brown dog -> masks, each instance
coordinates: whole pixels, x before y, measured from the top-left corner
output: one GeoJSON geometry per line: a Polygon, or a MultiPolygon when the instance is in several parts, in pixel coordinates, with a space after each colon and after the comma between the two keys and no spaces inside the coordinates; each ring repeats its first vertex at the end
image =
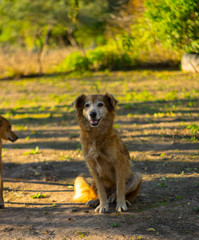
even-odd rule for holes
{"type": "Polygon", "coordinates": [[[80,136],[84,158],[85,158],[97,189],[97,195],[99,199],[95,199],[95,186],[89,187],[82,177],[78,177],[75,181],[75,193],[74,200],[85,202],[87,196],[88,200],[87,204],[90,206],[97,206],[95,210],[97,212],[107,212],[109,207],[109,203],[117,201],[116,211],[127,211],[127,204],[133,201],[136,197],[139,191],[142,179],[140,173],[134,173],[131,171],[130,158],[129,153],[125,145],[119,137],[117,132],[113,127],[115,112],[115,108],[118,101],[110,94],[102,95],[81,95],[75,100],[74,105],[77,111],[77,117],[81,130],[80,136]]]}
{"type": "Polygon", "coordinates": [[[18,138],[18,137],[11,129],[11,125],[8,120],[0,116],[0,208],[2,208],[4,207],[3,192],[3,187],[2,170],[2,157],[1,159],[2,151],[2,139],[11,141],[12,142],[16,141],[18,138]]]}

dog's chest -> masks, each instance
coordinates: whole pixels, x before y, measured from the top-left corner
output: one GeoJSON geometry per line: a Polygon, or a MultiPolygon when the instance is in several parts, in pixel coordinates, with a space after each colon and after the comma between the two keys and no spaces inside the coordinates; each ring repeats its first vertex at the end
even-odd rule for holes
{"type": "Polygon", "coordinates": [[[105,161],[109,162],[110,156],[109,157],[110,153],[109,148],[106,146],[101,146],[96,143],[97,142],[92,142],[94,143],[90,144],[86,150],[85,155],[87,159],[91,159],[96,162],[100,162],[100,159],[103,159],[103,163],[105,161]]]}
{"type": "Polygon", "coordinates": [[[92,144],[88,149],[88,151],[86,155],[86,159],[94,166],[99,175],[99,176],[107,178],[112,178],[113,173],[113,167],[111,162],[110,161],[109,151],[106,149],[101,148],[95,144],[92,144]]]}
{"type": "Polygon", "coordinates": [[[86,154],[88,158],[93,159],[93,160],[98,158],[100,156],[100,152],[101,152],[97,146],[96,143],[94,143],[89,146],[87,154],[86,154]]]}

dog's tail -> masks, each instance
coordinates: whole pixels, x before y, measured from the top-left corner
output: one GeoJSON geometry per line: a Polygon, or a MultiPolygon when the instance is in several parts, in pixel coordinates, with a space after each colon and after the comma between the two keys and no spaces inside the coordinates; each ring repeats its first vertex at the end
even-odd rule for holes
{"type": "Polygon", "coordinates": [[[97,198],[97,195],[94,186],[89,186],[89,185],[85,180],[83,177],[78,177],[75,179],[74,186],[74,190],[75,194],[73,198],[74,201],[76,202],[80,202],[85,203],[89,201],[89,200],[93,200],[97,198]]]}

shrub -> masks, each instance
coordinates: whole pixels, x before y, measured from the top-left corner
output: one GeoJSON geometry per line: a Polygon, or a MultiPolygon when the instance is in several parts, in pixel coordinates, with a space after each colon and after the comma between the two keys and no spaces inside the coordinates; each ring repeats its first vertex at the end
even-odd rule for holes
{"type": "Polygon", "coordinates": [[[89,60],[91,64],[91,70],[102,70],[106,69],[115,70],[123,69],[132,67],[134,64],[134,62],[127,53],[119,53],[117,49],[114,47],[110,47],[108,44],[107,46],[101,47],[97,47],[96,49],[87,51],[87,53],[86,55],[89,60]]]}
{"type": "Polygon", "coordinates": [[[80,52],[76,51],[68,55],[62,62],[58,67],[57,71],[78,71],[82,72],[83,71],[88,70],[89,66],[89,62],[87,58],[80,52]]]}
{"type": "Polygon", "coordinates": [[[88,70],[95,71],[108,69],[111,70],[115,70],[126,69],[130,68],[135,65],[135,60],[132,58],[126,53],[119,53],[119,51],[114,47],[107,45],[108,46],[98,47],[92,50],[88,50],[85,55],[85,56],[79,52],[74,52],[67,56],[62,63],[58,66],[58,70],[63,71],[80,71],[80,72],[88,70]]]}
{"type": "Polygon", "coordinates": [[[157,36],[161,41],[168,48],[172,47],[176,49],[182,49],[188,52],[192,52],[199,53],[199,18],[198,20],[199,12],[199,7],[198,0],[174,0],[176,1],[170,0],[158,0],[160,1],[152,0],[147,0],[145,3],[146,10],[145,15],[151,24],[153,28],[157,30],[157,36]]]}

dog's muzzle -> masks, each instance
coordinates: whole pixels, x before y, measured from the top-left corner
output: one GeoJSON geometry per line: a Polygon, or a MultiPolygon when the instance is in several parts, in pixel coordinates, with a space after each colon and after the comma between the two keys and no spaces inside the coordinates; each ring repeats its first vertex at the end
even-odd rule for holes
{"type": "Polygon", "coordinates": [[[99,122],[100,122],[101,118],[99,119],[95,118],[97,117],[97,113],[94,111],[89,114],[90,116],[90,117],[89,121],[91,126],[94,127],[98,126],[99,122]]]}
{"type": "Polygon", "coordinates": [[[16,134],[15,136],[11,137],[8,138],[9,141],[14,142],[19,138],[16,134]]]}

